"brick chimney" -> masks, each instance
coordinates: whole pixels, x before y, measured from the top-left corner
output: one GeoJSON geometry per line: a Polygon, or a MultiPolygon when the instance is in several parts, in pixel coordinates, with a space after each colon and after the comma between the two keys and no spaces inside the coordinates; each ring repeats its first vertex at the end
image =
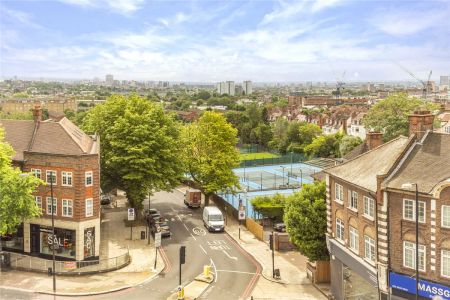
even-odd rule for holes
{"type": "Polygon", "coordinates": [[[416,135],[416,139],[420,140],[425,134],[428,130],[433,130],[433,126],[434,116],[427,110],[415,110],[414,113],[408,116],[409,122],[409,135],[415,134],[416,135]]]}
{"type": "Polygon", "coordinates": [[[366,140],[365,142],[368,148],[368,150],[371,150],[383,144],[382,137],[383,139],[383,134],[380,132],[370,132],[366,134],[366,140]]]}
{"type": "Polygon", "coordinates": [[[42,121],[42,109],[40,105],[35,105],[35,106],[32,111],[33,115],[33,118],[35,122],[36,122],[42,121]]]}

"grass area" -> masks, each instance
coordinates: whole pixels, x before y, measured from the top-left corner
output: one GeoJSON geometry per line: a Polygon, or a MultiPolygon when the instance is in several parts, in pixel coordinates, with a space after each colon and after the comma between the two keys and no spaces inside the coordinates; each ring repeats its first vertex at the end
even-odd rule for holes
{"type": "Polygon", "coordinates": [[[249,160],[258,159],[275,158],[279,157],[279,155],[267,152],[260,152],[256,153],[241,153],[240,156],[240,160],[249,160]]]}

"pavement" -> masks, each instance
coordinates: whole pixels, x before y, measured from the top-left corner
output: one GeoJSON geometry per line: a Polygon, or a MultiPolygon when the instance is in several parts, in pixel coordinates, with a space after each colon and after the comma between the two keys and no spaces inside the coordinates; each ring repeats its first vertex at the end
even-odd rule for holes
{"type": "MultiPolygon", "coordinates": [[[[100,294],[126,289],[143,283],[150,280],[162,271],[165,266],[162,259],[158,259],[156,269],[154,269],[155,251],[153,241],[148,245],[146,240],[140,240],[140,230],[146,231],[144,226],[136,227],[133,230],[133,240],[130,240],[130,228],[125,227],[124,219],[128,218],[125,203],[126,203],[123,193],[117,197],[117,205],[114,207],[103,209],[102,214],[100,259],[120,256],[129,251],[131,258],[130,264],[125,267],[115,271],[90,275],[64,276],[57,276],[56,283],[56,294],[66,296],[76,296],[100,294]]],[[[53,284],[52,277],[42,273],[28,272],[13,270],[0,273],[0,289],[6,289],[35,292],[45,294],[53,294],[53,284]]]]}
{"type": "Polygon", "coordinates": [[[226,231],[241,247],[258,261],[262,268],[261,276],[251,295],[252,299],[306,299],[327,299],[326,295],[329,293],[329,285],[325,284],[319,286],[313,285],[306,275],[306,268],[307,258],[302,255],[297,251],[282,251],[284,252],[275,251],[274,259],[275,263],[275,268],[280,269],[281,280],[276,280],[272,278],[272,254],[268,244],[257,239],[245,226],[241,226],[240,239],[239,236],[239,222],[232,217],[228,217],[226,231]]]}

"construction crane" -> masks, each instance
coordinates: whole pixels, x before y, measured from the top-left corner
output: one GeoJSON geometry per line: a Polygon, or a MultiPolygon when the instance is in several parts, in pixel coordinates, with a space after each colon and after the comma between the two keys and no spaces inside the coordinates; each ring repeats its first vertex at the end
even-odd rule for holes
{"type": "Polygon", "coordinates": [[[412,77],[422,84],[422,98],[425,100],[427,100],[427,95],[430,83],[430,79],[432,74],[432,70],[430,70],[427,81],[425,82],[417,77],[410,71],[399,63],[395,63],[399,66],[412,77]]]}
{"type": "Polygon", "coordinates": [[[340,79],[336,77],[336,96],[339,100],[341,94],[341,90],[343,90],[345,84],[344,79],[346,71],[344,71],[340,79]]]}

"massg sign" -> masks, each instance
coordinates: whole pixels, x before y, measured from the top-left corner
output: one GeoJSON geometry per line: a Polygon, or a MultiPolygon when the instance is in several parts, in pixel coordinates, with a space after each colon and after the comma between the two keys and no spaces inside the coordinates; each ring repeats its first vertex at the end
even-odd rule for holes
{"type": "MultiPolygon", "coordinates": [[[[441,299],[450,299],[450,287],[422,280],[419,279],[419,295],[423,297],[434,299],[441,297],[441,299]]],[[[416,283],[415,278],[390,272],[390,287],[413,294],[417,293],[416,292],[416,283]]]]}

